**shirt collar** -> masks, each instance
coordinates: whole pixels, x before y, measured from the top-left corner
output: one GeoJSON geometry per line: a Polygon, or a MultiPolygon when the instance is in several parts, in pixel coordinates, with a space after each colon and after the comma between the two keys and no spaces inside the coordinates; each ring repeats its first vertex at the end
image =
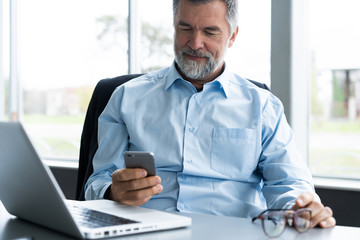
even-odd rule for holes
{"type": "MultiPolygon", "coordinates": [[[[209,85],[215,86],[216,84],[219,89],[222,89],[223,93],[224,93],[225,97],[228,97],[230,86],[229,85],[231,77],[232,77],[230,72],[226,71],[226,64],[224,64],[223,71],[216,79],[211,82],[207,83],[203,86],[205,90],[209,85]]],[[[176,80],[180,80],[185,81],[181,76],[177,70],[175,64],[175,60],[170,67],[166,77],[166,83],[164,89],[165,92],[176,80]]]]}
{"type": "Polygon", "coordinates": [[[169,70],[166,75],[166,81],[164,89],[165,92],[176,80],[181,80],[185,81],[181,76],[177,70],[175,66],[175,60],[170,67],[169,70]]]}
{"type": "Polygon", "coordinates": [[[227,71],[226,68],[226,64],[224,65],[224,69],[222,73],[212,82],[217,82],[219,84],[219,88],[222,89],[225,96],[226,97],[228,97],[230,92],[230,82],[233,77],[232,73],[227,71]]]}

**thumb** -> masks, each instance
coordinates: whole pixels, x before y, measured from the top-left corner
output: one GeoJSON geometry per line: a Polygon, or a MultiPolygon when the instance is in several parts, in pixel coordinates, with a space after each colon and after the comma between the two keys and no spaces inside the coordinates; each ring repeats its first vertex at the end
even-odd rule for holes
{"type": "Polygon", "coordinates": [[[299,208],[301,208],[305,207],[311,203],[314,199],[314,195],[310,192],[306,192],[298,196],[298,198],[296,200],[295,206],[299,208]]]}

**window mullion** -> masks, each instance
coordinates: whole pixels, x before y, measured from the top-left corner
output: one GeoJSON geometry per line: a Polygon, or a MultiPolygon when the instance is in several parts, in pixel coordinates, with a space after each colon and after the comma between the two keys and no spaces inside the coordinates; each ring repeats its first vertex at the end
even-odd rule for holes
{"type": "Polygon", "coordinates": [[[139,13],[138,15],[139,10],[138,5],[138,0],[129,0],[129,16],[128,27],[129,45],[128,43],[129,51],[128,58],[129,72],[130,74],[135,73],[140,73],[141,71],[141,67],[139,50],[140,46],[141,30],[141,21],[139,13]]]}
{"type": "Polygon", "coordinates": [[[279,0],[272,0],[272,11],[271,16],[272,20],[271,33],[271,87],[274,94],[281,99],[289,123],[294,131],[298,148],[301,154],[308,159],[308,155],[309,109],[309,101],[310,69],[309,65],[310,56],[308,42],[309,35],[307,25],[308,19],[308,0],[301,1],[291,0],[287,1],[279,0]]]}
{"type": "Polygon", "coordinates": [[[5,86],[3,58],[4,57],[3,52],[4,54],[3,47],[3,43],[4,33],[3,26],[4,21],[3,16],[4,16],[3,12],[4,10],[3,5],[3,1],[0,1],[0,52],[2,53],[0,57],[0,121],[4,121],[5,117],[5,86]]]}
{"type": "Polygon", "coordinates": [[[19,121],[22,117],[22,110],[21,106],[22,98],[20,81],[18,73],[18,13],[18,9],[17,0],[11,0],[10,3],[10,70],[9,89],[10,93],[9,100],[10,98],[9,115],[9,119],[13,121],[19,121]]]}

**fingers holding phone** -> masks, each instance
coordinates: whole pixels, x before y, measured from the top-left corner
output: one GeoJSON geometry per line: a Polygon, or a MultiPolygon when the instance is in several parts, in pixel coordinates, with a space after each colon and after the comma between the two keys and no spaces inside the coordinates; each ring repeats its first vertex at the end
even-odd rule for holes
{"type": "Polygon", "coordinates": [[[135,206],[139,206],[147,202],[152,196],[157,194],[161,192],[163,188],[161,184],[161,178],[158,176],[156,176],[156,171],[154,159],[154,154],[147,152],[126,152],[124,155],[125,162],[127,169],[120,169],[114,172],[112,176],[112,183],[111,187],[110,198],[116,201],[126,204],[135,206]]]}
{"type": "Polygon", "coordinates": [[[112,176],[111,195],[111,199],[126,204],[136,206],[142,205],[148,201],[152,196],[157,194],[161,192],[163,188],[161,184],[161,180],[159,176],[144,177],[143,173],[147,172],[142,169],[137,168],[135,169],[121,169],[114,172],[112,176]]]}

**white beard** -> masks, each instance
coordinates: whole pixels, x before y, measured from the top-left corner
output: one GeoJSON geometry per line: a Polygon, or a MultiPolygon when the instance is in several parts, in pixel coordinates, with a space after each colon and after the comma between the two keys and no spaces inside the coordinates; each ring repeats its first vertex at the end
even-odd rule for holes
{"type": "Polygon", "coordinates": [[[191,79],[200,79],[214,72],[222,64],[227,48],[225,48],[223,54],[217,62],[210,53],[201,53],[200,51],[183,48],[175,51],[175,60],[182,73],[187,77],[191,79]],[[205,64],[195,61],[188,59],[185,54],[198,57],[203,57],[207,59],[205,64]]]}

